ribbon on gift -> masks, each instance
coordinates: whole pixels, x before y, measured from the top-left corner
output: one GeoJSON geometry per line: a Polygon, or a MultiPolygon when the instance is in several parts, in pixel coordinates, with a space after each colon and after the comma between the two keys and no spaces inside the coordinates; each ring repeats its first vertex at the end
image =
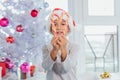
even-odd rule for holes
{"type": "Polygon", "coordinates": [[[6,68],[11,69],[14,67],[14,63],[12,62],[6,62],[6,68]]]}
{"type": "Polygon", "coordinates": [[[6,75],[6,67],[5,62],[0,62],[0,67],[2,67],[2,77],[6,75]]]}
{"type": "Polygon", "coordinates": [[[8,58],[5,59],[6,67],[6,68],[11,69],[14,67],[14,63],[8,58]]]}

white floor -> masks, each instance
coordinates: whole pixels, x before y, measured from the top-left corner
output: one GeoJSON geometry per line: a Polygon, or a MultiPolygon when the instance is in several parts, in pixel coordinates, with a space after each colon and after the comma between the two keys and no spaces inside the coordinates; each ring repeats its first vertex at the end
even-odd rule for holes
{"type": "MultiPolygon", "coordinates": [[[[101,74],[103,73],[89,72],[85,72],[87,73],[82,73],[78,76],[78,80],[120,80],[120,73],[110,73],[111,77],[106,79],[100,79],[100,74],[101,74]]],[[[46,76],[46,73],[42,72],[38,72],[40,73],[36,73],[34,77],[30,77],[25,80],[45,80],[46,76]]],[[[6,78],[2,79],[3,80],[22,80],[20,79],[15,79],[14,75],[9,74],[6,78]],[[9,77],[9,75],[10,75],[10,76],[9,77]]]]}

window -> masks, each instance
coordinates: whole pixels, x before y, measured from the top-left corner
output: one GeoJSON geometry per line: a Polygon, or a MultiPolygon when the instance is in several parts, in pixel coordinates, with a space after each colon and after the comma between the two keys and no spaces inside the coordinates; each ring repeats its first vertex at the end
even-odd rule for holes
{"type": "Polygon", "coordinates": [[[88,15],[93,16],[114,16],[114,0],[88,0],[88,15]]]}
{"type": "MultiPolygon", "coordinates": [[[[118,72],[120,68],[120,61],[118,60],[120,57],[120,46],[120,39],[119,37],[120,33],[119,29],[120,31],[120,0],[76,0],[74,1],[70,0],[70,5],[72,5],[75,7],[70,8],[70,12],[74,15],[75,20],[78,20],[79,24],[81,25],[78,30],[81,35],[79,35],[78,39],[80,44],[83,46],[81,50],[81,52],[86,52],[86,54],[82,56],[86,57],[86,66],[87,70],[85,71],[94,71],[98,72],[105,71],[105,70],[109,72],[118,72]],[[84,50],[84,46],[85,44],[85,48],[84,50]]],[[[84,67],[81,68],[84,69],[84,67]]]]}
{"type": "Polygon", "coordinates": [[[99,26],[97,25],[95,26],[85,26],[85,49],[87,56],[86,55],[86,60],[87,70],[92,71],[90,70],[94,71],[103,72],[101,71],[117,72],[118,70],[118,61],[119,63],[118,59],[117,44],[117,27],[115,25],[107,26],[99,25],[99,26]]]}

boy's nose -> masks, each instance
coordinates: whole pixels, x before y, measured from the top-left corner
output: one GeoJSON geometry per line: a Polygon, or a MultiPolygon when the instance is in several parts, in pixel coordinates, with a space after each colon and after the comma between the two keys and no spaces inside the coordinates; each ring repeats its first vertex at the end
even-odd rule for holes
{"type": "Polygon", "coordinates": [[[59,23],[58,28],[59,30],[61,27],[59,23]]]}

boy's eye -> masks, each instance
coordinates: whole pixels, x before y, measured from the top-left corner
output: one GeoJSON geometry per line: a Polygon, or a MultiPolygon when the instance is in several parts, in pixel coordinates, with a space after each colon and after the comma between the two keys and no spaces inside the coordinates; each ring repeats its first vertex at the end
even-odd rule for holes
{"type": "Polygon", "coordinates": [[[66,23],[61,23],[62,25],[66,25],[66,23]]]}
{"type": "Polygon", "coordinates": [[[57,26],[56,22],[55,24],[54,22],[54,26],[57,26]]]}
{"type": "Polygon", "coordinates": [[[61,24],[64,25],[66,24],[61,24]]]}

